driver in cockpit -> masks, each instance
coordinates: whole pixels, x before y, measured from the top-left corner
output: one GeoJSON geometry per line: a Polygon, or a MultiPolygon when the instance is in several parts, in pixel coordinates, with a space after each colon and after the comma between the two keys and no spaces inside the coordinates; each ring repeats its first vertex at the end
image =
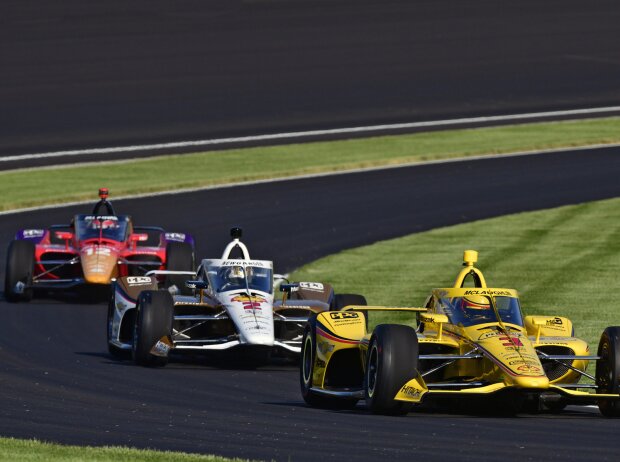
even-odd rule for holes
{"type": "Polygon", "coordinates": [[[478,295],[469,295],[463,297],[460,300],[460,311],[462,316],[466,319],[472,320],[476,323],[487,321],[491,322],[495,320],[495,315],[493,311],[489,300],[486,296],[478,295]]]}

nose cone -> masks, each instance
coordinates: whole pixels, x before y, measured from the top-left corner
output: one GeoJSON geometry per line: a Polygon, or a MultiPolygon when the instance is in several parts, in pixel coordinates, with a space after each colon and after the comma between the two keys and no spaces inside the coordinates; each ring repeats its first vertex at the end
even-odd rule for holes
{"type": "Polygon", "coordinates": [[[274,340],[273,330],[267,326],[261,326],[260,330],[258,329],[247,329],[241,336],[241,342],[253,345],[258,345],[273,346],[274,340]]]}
{"type": "Polygon", "coordinates": [[[85,281],[90,284],[109,284],[112,278],[117,275],[117,271],[118,251],[109,247],[99,246],[89,246],[82,249],[80,253],[81,262],[85,281]]]}
{"type": "Polygon", "coordinates": [[[271,297],[267,295],[253,295],[251,298],[244,294],[234,294],[227,297],[224,303],[229,316],[236,326],[239,334],[240,344],[273,346],[274,341],[273,314],[273,302],[271,297]]]}
{"type": "Polygon", "coordinates": [[[545,376],[539,376],[535,377],[527,376],[518,376],[516,377],[511,377],[514,386],[518,388],[543,389],[549,388],[549,379],[545,376]]]}

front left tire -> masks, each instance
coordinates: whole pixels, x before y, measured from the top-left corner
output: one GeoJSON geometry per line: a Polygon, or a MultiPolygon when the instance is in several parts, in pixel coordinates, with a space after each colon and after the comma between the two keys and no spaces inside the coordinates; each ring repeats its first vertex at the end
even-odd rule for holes
{"type": "Polygon", "coordinates": [[[160,291],[148,290],[140,293],[136,306],[136,318],[135,322],[132,349],[132,356],[135,363],[139,365],[155,367],[167,365],[168,358],[151,354],[152,349],[162,337],[172,338],[173,306],[174,304],[172,296],[168,291],[160,291]]]}
{"type": "Polygon", "coordinates": [[[409,326],[393,324],[383,324],[376,327],[372,335],[367,354],[366,373],[364,383],[366,402],[368,408],[375,414],[396,415],[404,415],[412,409],[412,403],[397,401],[394,398],[402,386],[417,375],[419,356],[418,340],[415,330],[409,326]]]}
{"type": "MultiPolygon", "coordinates": [[[[616,326],[606,328],[601,336],[597,353],[600,358],[596,364],[596,371],[595,375],[599,393],[617,394],[620,393],[620,327],[616,326]]],[[[620,400],[600,400],[598,404],[600,412],[607,417],[620,417],[620,400]]]]}

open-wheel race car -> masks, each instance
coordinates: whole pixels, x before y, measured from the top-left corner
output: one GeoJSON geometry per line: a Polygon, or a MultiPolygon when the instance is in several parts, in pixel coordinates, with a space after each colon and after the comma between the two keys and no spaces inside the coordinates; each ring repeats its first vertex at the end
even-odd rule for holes
{"type": "MultiPolygon", "coordinates": [[[[226,247],[220,259],[203,259],[196,272],[174,273],[176,277],[185,277],[183,293],[171,294],[169,290],[162,289],[161,278],[169,275],[170,271],[153,271],[139,277],[130,276],[117,278],[108,312],[108,346],[111,354],[120,358],[131,356],[137,364],[158,366],[165,365],[172,350],[177,353],[227,351],[234,352],[235,357],[259,364],[265,362],[274,351],[288,356],[300,354],[303,331],[309,317],[316,313],[340,308],[351,303],[362,305],[366,303],[364,298],[350,294],[336,294],[330,285],[315,282],[281,283],[282,298],[274,302],[274,285],[273,262],[266,260],[252,259],[245,244],[241,240],[241,228],[232,228],[231,233],[233,239],[226,247]],[[241,254],[233,258],[233,252],[241,254]]],[[[275,279],[282,282],[285,278],[275,274],[275,279]]]]}
{"type": "MultiPolygon", "coordinates": [[[[34,289],[70,289],[78,286],[91,288],[107,286],[115,279],[122,276],[140,276],[153,269],[164,269],[178,271],[190,271],[194,269],[194,240],[188,233],[166,232],[163,228],[151,226],[134,226],[131,217],[127,215],[116,215],[111,203],[107,201],[108,191],[103,187],[99,192],[101,198],[91,214],[76,214],[69,224],[51,226],[45,229],[21,229],[8,247],[5,278],[5,298],[11,302],[28,301],[33,297],[34,289]]],[[[167,285],[179,284],[178,276],[169,275],[167,285]]]]}
{"type": "Polygon", "coordinates": [[[559,411],[569,404],[597,404],[603,416],[620,416],[620,327],[608,327],[603,331],[596,356],[591,354],[586,342],[574,336],[572,322],[561,316],[523,316],[517,293],[514,289],[489,288],[481,271],[474,266],[478,256],[476,251],[464,251],[464,266],[453,287],[434,289],[423,308],[347,307],[338,312],[321,313],[309,321],[304,336],[300,376],[301,394],[310,406],[337,408],[353,407],[362,398],[373,413],[406,415],[417,403],[462,403],[468,398],[507,413],[529,410],[559,411]],[[408,310],[419,319],[417,329],[401,324],[380,324],[367,333],[365,314],[374,310],[408,310]],[[596,361],[595,376],[585,372],[589,361],[596,361]]]}

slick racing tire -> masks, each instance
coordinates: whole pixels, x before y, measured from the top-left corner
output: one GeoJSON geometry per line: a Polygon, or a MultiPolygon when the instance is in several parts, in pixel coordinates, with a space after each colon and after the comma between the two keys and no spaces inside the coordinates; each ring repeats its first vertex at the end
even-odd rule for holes
{"type": "Polygon", "coordinates": [[[5,297],[7,301],[12,302],[28,301],[32,299],[33,293],[32,285],[35,260],[35,247],[34,243],[26,240],[13,240],[8,247],[5,277],[5,297]],[[21,283],[26,287],[21,291],[17,290],[16,286],[21,283]]]}
{"type": "MultiPolygon", "coordinates": [[[[194,271],[195,263],[194,249],[191,244],[183,242],[168,242],[166,249],[166,269],[173,271],[194,271]]],[[[187,295],[191,295],[192,291],[185,286],[185,282],[192,278],[187,275],[167,275],[165,279],[165,287],[168,288],[172,286],[176,286],[179,294],[187,295]]]]}
{"type": "Polygon", "coordinates": [[[132,358],[136,364],[146,366],[163,366],[167,363],[168,358],[151,354],[152,349],[163,336],[172,337],[173,303],[172,295],[167,291],[160,291],[148,290],[140,293],[136,306],[136,318],[135,322],[132,349],[132,358]]]}
{"type": "MultiPolygon", "coordinates": [[[[343,308],[350,305],[367,306],[367,301],[363,295],[355,294],[336,294],[334,298],[333,311],[339,311],[343,308]]],[[[368,311],[362,311],[365,317],[365,324],[367,330],[368,328],[368,311]]]]}
{"type": "Polygon", "coordinates": [[[338,311],[347,306],[352,305],[356,305],[367,306],[367,301],[363,295],[353,294],[336,294],[334,298],[333,309],[334,311],[338,311]]]}
{"type": "Polygon", "coordinates": [[[394,398],[402,386],[417,375],[417,370],[419,357],[418,350],[418,340],[415,330],[409,326],[392,324],[383,324],[376,327],[371,338],[367,355],[367,364],[364,385],[367,406],[374,414],[403,415],[410,411],[413,403],[395,401],[394,398]]]}
{"type": "Polygon", "coordinates": [[[115,307],[114,302],[115,302],[114,293],[114,285],[112,285],[111,295],[109,298],[107,320],[107,338],[108,350],[111,355],[112,356],[117,359],[131,359],[131,351],[119,348],[111,343],[112,335],[112,326],[114,314],[115,307]]]}
{"type": "Polygon", "coordinates": [[[347,399],[321,395],[312,390],[312,380],[314,369],[316,354],[316,317],[312,317],[308,322],[305,328],[302,343],[302,350],[300,368],[300,382],[302,397],[307,404],[312,407],[331,409],[351,409],[355,407],[358,400],[354,399],[347,399]]]}
{"type": "MultiPolygon", "coordinates": [[[[600,339],[597,355],[601,357],[596,364],[596,371],[595,375],[598,388],[598,393],[615,394],[620,393],[620,327],[617,326],[613,327],[607,327],[604,331],[600,339]]],[[[599,400],[598,405],[601,413],[607,417],[620,417],[620,400],[599,400]]]]}

